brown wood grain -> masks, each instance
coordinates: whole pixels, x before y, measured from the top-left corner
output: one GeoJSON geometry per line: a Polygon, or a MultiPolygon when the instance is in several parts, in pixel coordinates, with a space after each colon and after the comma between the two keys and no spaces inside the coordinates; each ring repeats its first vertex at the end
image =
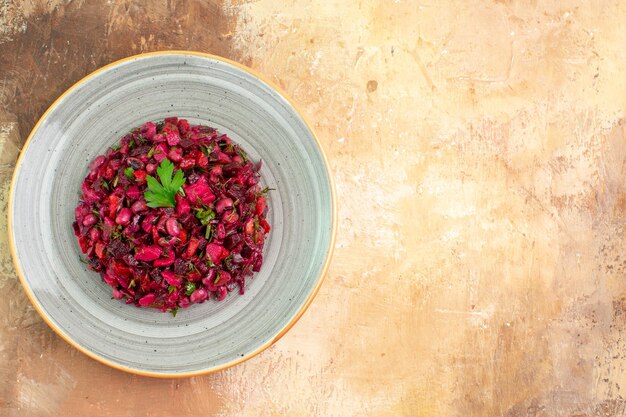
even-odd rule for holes
{"type": "Polygon", "coordinates": [[[626,416],[626,143],[624,117],[626,106],[625,3],[616,1],[439,1],[426,3],[409,0],[315,1],[242,0],[220,1],[16,1],[0,0],[0,233],[0,288],[6,302],[0,304],[0,380],[0,416],[193,416],[526,416],[609,417],[626,416]],[[66,88],[96,68],[129,54],[164,49],[189,49],[217,53],[253,67],[283,87],[305,112],[324,144],[335,173],[339,203],[339,225],[335,255],[329,274],[313,305],[291,331],[274,346],[246,363],[213,375],[180,380],[158,380],[125,374],[88,359],[54,335],[28,304],[11,266],[6,233],[7,186],[19,148],[40,114],[66,88]]]}

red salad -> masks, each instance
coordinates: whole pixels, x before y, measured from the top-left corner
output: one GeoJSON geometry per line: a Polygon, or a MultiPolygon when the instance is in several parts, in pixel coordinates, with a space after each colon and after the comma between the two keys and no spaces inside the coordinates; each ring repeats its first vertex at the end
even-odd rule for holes
{"type": "Polygon", "coordinates": [[[89,166],[89,173],[83,181],[80,201],[75,210],[74,231],[89,268],[99,273],[104,281],[112,287],[112,297],[140,307],[155,308],[175,314],[177,309],[212,299],[220,301],[236,288],[243,295],[245,280],[261,269],[263,245],[270,226],[266,220],[267,207],[266,196],[268,189],[260,189],[258,170],[261,166],[253,164],[242,149],[228,137],[207,126],[192,126],[186,120],[173,117],[156,124],[148,122],[121,138],[119,144],[93,160],[89,166]]]}

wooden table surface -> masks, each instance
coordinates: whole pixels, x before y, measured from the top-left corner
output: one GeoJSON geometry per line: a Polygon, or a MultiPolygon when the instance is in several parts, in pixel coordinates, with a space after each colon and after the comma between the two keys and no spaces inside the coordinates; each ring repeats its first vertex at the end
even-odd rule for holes
{"type": "Polygon", "coordinates": [[[618,1],[408,0],[226,0],[222,1],[56,0],[0,0],[0,291],[0,416],[528,416],[609,417],[626,415],[626,143],[624,117],[626,109],[626,3],[618,1]],[[136,53],[168,49],[189,49],[219,54],[253,67],[283,87],[312,122],[328,154],[336,180],[339,203],[339,224],[335,254],[327,279],[310,309],[288,334],[268,350],[241,365],[213,375],[177,380],[160,380],[125,374],[89,359],[56,336],[30,306],[13,270],[8,248],[6,213],[9,182],[19,149],[39,116],[60,93],[86,74],[111,61],[136,53]]]}

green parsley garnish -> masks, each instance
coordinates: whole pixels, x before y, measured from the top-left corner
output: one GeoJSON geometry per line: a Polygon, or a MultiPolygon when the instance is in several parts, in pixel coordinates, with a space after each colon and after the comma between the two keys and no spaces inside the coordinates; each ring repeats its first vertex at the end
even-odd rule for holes
{"type": "Polygon", "coordinates": [[[173,317],[177,317],[176,316],[178,309],[178,307],[174,307],[176,308],[173,308],[169,311],[172,313],[173,317]]]}
{"type": "Polygon", "coordinates": [[[149,158],[152,157],[155,151],[155,147],[151,147],[147,154],[148,159],[149,158]]]}
{"type": "Polygon", "coordinates": [[[272,191],[276,189],[274,188],[266,187],[259,192],[255,193],[255,197],[264,196],[270,192],[268,191],[272,191]]]}
{"type": "Polygon", "coordinates": [[[174,165],[168,159],[164,159],[156,169],[160,182],[152,176],[148,175],[146,179],[148,187],[144,194],[148,207],[154,208],[161,207],[175,207],[175,195],[181,188],[185,181],[184,175],[182,170],[177,170],[173,177],[174,165]]]}
{"type": "Polygon", "coordinates": [[[134,180],[134,170],[133,168],[129,166],[124,171],[125,176],[132,180],[133,178],[134,180]]]}
{"type": "Polygon", "coordinates": [[[116,151],[120,149],[120,146],[117,144],[115,144],[111,146],[111,149],[114,151],[116,151]]]}
{"type": "Polygon", "coordinates": [[[170,293],[170,294],[174,292],[175,290],[176,292],[176,287],[172,285],[171,284],[168,288],[168,293],[170,293]]]}
{"type": "Polygon", "coordinates": [[[196,290],[196,286],[195,284],[191,282],[187,282],[185,285],[185,292],[187,296],[189,296],[196,290]]]}
{"type": "Polygon", "coordinates": [[[209,222],[217,216],[214,211],[204,205],[204,208],[199,209],[195,209],[195,215],[198,219],[202,225],[206,226],[205,238],[210,241],[210,238],[212,234],[212,227],[209,222]]]}
{"type": "Polygon", "coordinates": [[[208,225],[210,221],[216,217],[215,213],[212,209],[208,208],[201,208],[199,209],[195,209],[195,214],[196,218],[200,221],[202,225],[208,225]]]}

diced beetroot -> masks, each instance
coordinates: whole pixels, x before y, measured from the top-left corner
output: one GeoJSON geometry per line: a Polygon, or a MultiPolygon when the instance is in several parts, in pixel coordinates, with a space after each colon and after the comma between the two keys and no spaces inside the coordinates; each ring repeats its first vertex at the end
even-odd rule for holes
{"type": "Polygon", "coordinates": [[[217,301],[222,301],[226,298],[227,294],[227,290],[226,287],[223,286],[218,288],[216,296],[217,297],[217,301]]]}
{"type": "Polygon", "coordinates": [[[190,128],[190,126],[187,120],[185,119],[179,119],[177,123],[177,126],[181,134],[185,134],[189,132],[190,128]]]}
{"type": "Polygon", "coordinates": [[[81,249],[82,253],[86,253],[89,251],[90,247],[89,241],[83,236],[79,236],[78,238],[78,242],[81,249]]]}
{"type": "Polygon", "coordinates": [[[188,259],[192,257],[195,253],[198,248],[200,241],[199,239],[195,238],[191,238],[189,241],[187,248],[185,252],[185,257],[188,259]]]}
{"type": "Polygon", "coordinates": [[[252,217],[248,219],[244,225],[244,231],[246,235],[251,236],[253,235],[254,231],[254,217],[253,219],[252,217]]]}
{"type": "Polygon", "coordinates": [[[178,238],[179,239],[181,244],[185,244],[187,242],[188,238],[188,233],[186,230],[182,229],[181,228],[178,238]]]}
{"type": "Polygon", "coordinates": [[[264,213],[266,206],[266,202],[265,198],[261,195],[256,200],[255,210],[255,214],[260,215],[264,213]]]}
{"type": "Polygon", "coordinates": [[[89,171],[81,185],[81,199],[75,210],[75,219],[72,226],[82,252],[86,254],[89,269],[99,272],[104,282],[111,286],[113,298],[141,307],[157,308],[164,311],[212,299],[223,300],[231,290],[238,287],[241,294],[245,290],[245,280],[260,268],[263,258],[262,249],[270,226],[266,220],[267,202],[259,184],[261,162],[254,164],[243,157],[245,153],[228,137],[207,126],[190,126],[186,120],[172,117],[159,124],[148,122],[121,138],[117,150],[109,149],[89,163],[89,171]],[[166,158],[173,162],[176,169],[183,170],[185,181],[180,193],[175,193],[175,207],[149,208],[143,194],[147,191],[146,176],[150,175],[167,187],[156,168],[166,158]],[[191,295],[186,294],[185,282],[197,285],[191,295]]]}
{"type": "Polygon", "coordinates": [[[168,159],[175,163],[181,162],[183,158],[182,155],[182,148],[171,148],[168,154],[168,159]]]}
{"type": "Polygon", "coordinates": [[[109,217],[114,218],[116,215],[117,211],[120,207],[122,202],[122,200],[119,196],[115,194],[111,194],[108,198],[109,212],[109,217]]]}
{"type": "Polygon", "coordinates": [[[215,209],[218,214],[220,214],[225,210],[233,207],[233,200],[230,198],[225,198],[218,200],[215,204],[215,209]]]}
{"type": "Polygon", "coordinates": [[[157,129],[155,124],[151,122],[146,122],[141,128],[141,130],[142,136],[149,140],[153,138],[156,133],[157,129]]]}
{"type": "Polygon", "coordinates": [[[182,283],[182,278],[178,277],[172,272],[168,270],[163,270],[161,274],[163,278],[168,284],[178,288],[180,287],[182,283]]]}
{"type": "Polygon", "coordinates": [[[211,268],[208,272],[205,277],[202,278],[202,281],[203,285],[211,290],[209,287],[214,286],[214,283],[216,274],[216,270],[215,268],[211,268]]]}
{"type": "Polygon", "coordinates": [[[119,284],[118,280],[108,271],[102,275],[103,280],[109,285],[115,287],[119,284]]]}
{"type": "Polygon", "coordinates": [[[145,307],[150,305],[154,303],[155,299],[155,294],[153,293],[149,293],[141,298],[139,301],[139,303],[140,305],[145,307]]]}
{"type": "Polygon", "coordinates": [[[269,233],[271,229],[271,227],[265,218],[261,218],[260,222],[260,226],[262,227],[265,234],[269,233]]]}
{"type": "Polygon", "coordinates": [[[192,293],[190,297],[190,301],[193,303],[200,303],[206,300],[208,296],[208,294],[206,290],[202,288],[198,288],[200,289],[197,289],[192,293]]]}
{"type": "Polygon", "coordinates": [[[227,163],[231,162],[231,158],[225,153],[223,152],[219,152],[218,155],[218,161],[222,163],[227,163]]]}
{"type": "MultiPolygon", "coordinates": [[[[156,171],[156,167],[158,167],[154,164],[153,164],[150,163],[146,165],[146,172],[151,175],[155,173],[156,171]]],[[[144,178],[145,180],[145,177],[144,178]]]]}
{"type": "Polygon", "coordinates": [[[143,211],[148,210],[148,207],[145,201],[146,200],[141,199],[136,201],[132,204],[131,209],[133,213],[138,213],[143,211]]]}
{"type": "Polygon", "coordinates": [[[98,202],[101,200],[101,196],[96,192],[90,188],[88,184],[85,181],[82,185],[81,189],[83,194],[83,201],[88,204],[90,204],[98,202]]]}
{"type": "Polygon", "coordinates": [[[209,204],[215,200],[215,196],[208,185],[206,177],[202,177],[193,184],[184,186],[184,190],[187,197],[191,205],[196,206],[204,204],[209,204]]]}
{"type": "Polygon", "coordinates": [[[221,271],[217,273],[219,278],[216,282],[213,283],[217,286],[219,286],[227,284],[231,279],[231,274],[225,271],[221,271]]]}
{"type": "Polygon", "coordinates": [[[142,230],[146,233],[150,233],[152,229],[153,225],[153,223],[156,219],[156,216],[152,213],[148,213],[145,217],[142,222],[141,226],[142,230]]]}
{"type": "Polygon", "coordinates": [[[208,258],[215,264],[220,264],[221,260],[228,256],[228,252],[223,246],[213,243],[211,243],[206,246],[206,253],[208,258]]]}
{"type": "Polygon", "coordinates": [[[170,248],[168,248],[167,258],[160,258],[154,261],[153,265],[155,266],[153,267],[166,267],[172,265],[175,261],[176,260],[174,251],[170,248]]]}
{"type": "Polygon", "coordinates": [[[135,200],[137,200],[143,196],[143,192],[140,192],[139,187],[135,185],[134,185],[127,188],[126,193],[127,197],[134,201],[135,200]]]}
{"type": "Polygon", "coordinates": [[[209,161],[208,157],[203,153],[199,153],[196,158],[196,165],[202,168],[207,168],[209,161]]]}
{"type": "Polygon", "coordinates": [[[221,165],[220,167],[219,165],[212,168],[211,169],[209,173],[210,173],[211,181],[213,182],[217,182],[218,178],[223,175],[223,171],[221,165]]]}
{"type": "Polygon", "coordinates": [[[138,183],[143,183],[146,181],[146,177],[147,173],[145,170],[140,170],[142,169],[138,170],[135,170],[133,173],[135,180],[138,183]]]}
{"type": "Polygon", "coordinates": [[[183,158],[181,162],[180,163],[180,168],[183,169],[188,169],[194,167],[196,164],[196,160],[193,158],[183,158]]]}
{"type": "Polygon", "coordinates": [[[171,132],[166,135],[166,139],[169,146],[175,146],[179,144],[181,139],[179,133],[177,132],[171,132]]]}
{"type": "Polygon", "coordinates": [[[225,228],[223,223],[219,223],[216,229],[217,239],[222,240],[225,238],[226,234],[225,228]]]}
{"type": "Polygon", "coordinates": [[[155,245],[151,246],[146,246],[139,248],[135,255],[135,259],[146,262],[150,262],[155,260],[159,258],[162,253],[162,249],[158,246],[155,245]]]}
{"type": "Polygon", "coordinates": [[[225,212],[222,218],[225,223],[231,224],[237,222],[239,218],[238,212],[234,210],[230,210],[232,211],[225,212]]]}
{"type": "Polygon", "coordinates": [[[162,143],[166,141],[166,138],[165,134],[161,133],[160,133],[153,135],[152,141],[158,143],[162,143]]]}
{"type": "Polygon", "coordinates": [[[89,167],[90,171],[94,172],[98,170],[106,161],[106,157],[102,155],[98,155],[90,164],[89,167]]]}
{"type": "Polygon", "coordinates": [[[165,159],[167,155],[167,147],[165,144],[161,143],[160,144],[156,146],[154,151],[153,156],[158,163],[161,163],[163,159],[165,159]]]}
{"type": "Polygon", "coordinates": [[[196,281],[200,281],[202,277],[200,273],[196,271],[192,271],[187,273],[187,277],[188,281],[194,282],[196,281]]]}
{"type": "Polygon", "coordinates": [[[178,222],[175,218],[169,218],[166,222],[166,229],[168,233],[172,236],[178,237],[180,235],[181,231],[180,226],[178,222]]]}
{"type": "Polygon", "coordinates": [[[98,218],[93,214],[89,214],[83,218],[82,224],[87,227],[94,225],[96,223],[97,223],[98,218]]]}
{"type": "Polygon", "coordinates": [[[89,233],[90,240],[93,242],[98,242],[96,241],[100,240],[101,234],[100,230],[94,227],[94,228],[91,229],[89,233]]]}
{"type": "Polygon", "coordinates": [[[175,198],[176,198],[176,214],[180,217],[190,212],[190,206],[188,200],[184,197],[183,197],[179,194],[177,194],[175,198]]]}
{"type": "Polygon", "coordinates": [[[124,208],[120,210],[120,211],[116,217],[115,223],[122,225],[127,225],[130,221],[132,215],[132,211],[128,208],[124,208]]]}
{"type": "Polygon", "coordinates": [[[105,242],[97,242],[95,245],[95,252],[96,256],[100,259],[104,259],[105,255],[105,251],[106,247],[104,243],[105,242]]]}

